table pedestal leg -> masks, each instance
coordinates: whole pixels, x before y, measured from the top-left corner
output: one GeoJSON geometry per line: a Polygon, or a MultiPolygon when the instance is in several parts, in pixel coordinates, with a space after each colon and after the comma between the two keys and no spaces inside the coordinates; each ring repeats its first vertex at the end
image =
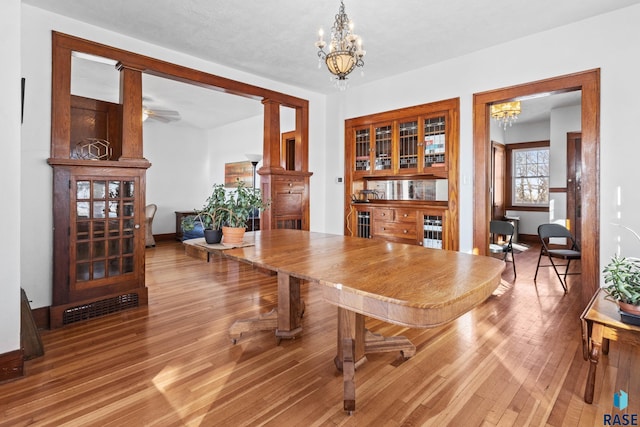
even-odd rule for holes
{"type": "Polygon", "coordinates": [[[292,339],[298,336],[302,332],[301,319],[305,309],[305,305],[300,298],[300,288],[301,280],[282,273],[278,273],[278,308],[254,318],[237,320],[233,324],[229,330],[229,334],[234,345],[244,332],[268,330],[274,330],[278,341],[283,338],[288,339],[292,339]]]}
{"type": "Polygon", "coordinates": [[[344,410],[349,412],[350,416],[355,409],[355,370],[354,355],[355,341],[346,337],[342,342],[343,356],[342,360],[343,374],[343,392],[344,410]]]}
{"type": "Polygon", "coordinates": [[[338,325],[337,354],[334,360],[337,369],[343,371],[344,393],[344,410],[351,414],[355,409],[355,370],[366,361],[366,354],[380,352],[400,351],[406,360],[416,354],[415,346],[406,338],[401,336],[393,337],[385,337],[381,335],[372,333],[365,328],[365,316],[343,308],[338,308],[338,325]]]}
{"type": "Polygon", "coordinates": [[[302,330],[301,319],[304,312],[304,304],[301,300],[300,295],[300,291],[301,279],[282,273],[278,273],[277,277],[278,283],[278,321],[275,333],[278,338],[292,339],[301,334],[302,330]]]}
{"type": "MultiPolygon", "coordinates": [[[[590,362],[586,386],[585,385],[584,401],[587,403],[592,403],[594,395],[595,379],[597,365],[599,361],[603,338],[603,326],[594,322],[590,340],[589,362],[590,362]]],[[[608,352],[608,343],[606,343],[606,349],[608,352]]]]}

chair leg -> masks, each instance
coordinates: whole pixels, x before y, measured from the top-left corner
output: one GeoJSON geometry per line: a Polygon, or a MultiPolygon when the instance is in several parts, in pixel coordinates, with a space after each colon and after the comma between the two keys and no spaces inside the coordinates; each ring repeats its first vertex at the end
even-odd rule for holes
{"type": "Polygon", "coordinates": [[[515,259],[514,252],[512,251],[511,250],[512,265],[513,263],[514,280],[517,276],[516,270],[515,259]]]}
{"type": "Polygon", "coordinates": [[[570,265],[571,259],[568,259],[567,261],[566,270],[565,268],[564,279],[566,285],[566,279],[570,265]]]}
{"type": "Polygon", "coordinates": [[[541,248],[537,264],[536,269],[536,270],[533,281],[536,282],[537,275],[540,264],[541,258],[543,254],[543,248],[541,248]]]}
{"type": "Polygon", "coordinates": [[[555,264],[551,256],[549,256],[550,261],[553,268],[563,288],[565,295],[567,292],[567,287],[565,283],[566,279],[566,273],[565,276],[565,281],[563,281],[563,280],[557,269],[555,264]]]}

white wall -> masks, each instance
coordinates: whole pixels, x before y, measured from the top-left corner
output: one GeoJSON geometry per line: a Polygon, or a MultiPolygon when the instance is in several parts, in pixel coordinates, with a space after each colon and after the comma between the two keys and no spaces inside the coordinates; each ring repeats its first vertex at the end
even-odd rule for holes
{"type": "MultiPolygon", "coordinates": [[[[460,145],[461,181],[460,192],[460,247],[463,252],[472,249],[473,184],[465,177],[473,172],[473,123],[472,108],[473,94],[486,91],[597,68],[601,68],[601,168],[601,262],[603,266],[616,249],[615,241],[621,233],[620,228],[609,225],[620,211],[621,221],[640,231],[640,217],[636,214],[640,206],[636,185],[640,172],[636,162],[640,152],[635,124],[640,116],[639,90],[635,83],[640,62],[636,46],[640,45],[640,4],[621,10],[497,46],[360,87],[350,88],[343,100],[345,107],[340,119],[349,118],[459,96],[461,102],[460,145]],[[619,186],[622,196],[622,205],[616,206],[615,195],[619,186]]],[[[344,135],[334,138],[327,138],[327,151],[342,152],[341,162],[344,163],[344,135]]],[[[638,253],[640,244],[622,233],[624,247],[628,243],[638,253]]]]}
{"type": "MultiPolygon", "coordinates": [[[[20,266],[21,251],[20,232],[24,223],[21,218],[20,177],[21,173],[20,158],[20,134],[21,130],[20,119],[21,104],[20,83],[21,76],[20,55],[20,0],[3,1],[0,23],[2,34],[0,38],[0,55],[3,59],[3,64],[0,68],[0,91],[3,95],[0,104],[0,128],[3,134],[2,163],[0,170],[0,180],[3,184],[0,188],[0,196],[4,209],[0,209],[0,223],[5,224],[3,231],[3,241],[0,247],[0,286],[2,290],[0,301],[0,354],[20,350],[20,287],[21,283],[20,266]]],[[[30,262],[37,265],[38,260],[30,257],[30,262]]]]}
{"type": "Polygon", "coordinates": [[[538,122],[526,123],[519,123],[507,128],[504,134],[506,144],[524,142],[547,141],[551,140],[550,120],[543,120],[538,122]]]}
{"type": "MultiPolygon", "coordinates": [[[[209,182],[210,180],[209,191],[214,183],[225,183],[225,163],[249,161],[244,154],[259,154],[263,152],[263,141],[264,117],[260,115],[236,122],[207,131],[207,141],[209,149],[209,161],[210,165],[209,182]]],[[[256,186],[259,187],[260,178],[256,173],[256,186]]],[[[262,161],[257,164],[257,170],[262,166],[262,161]]]]}
{"type": "MultiPolygon", "coordinates": [[[[20,230],[21,256],[13,265],[19,262],[23,286],[32,301],[33,308],[51,305],[52,271],[52,220],[51,216],[52,196],[52,170],[45,161],[50,155],[51,43],[51,31],[53,30],[222,76],[309,100],[310,105],[324,106],[324,96],[312,92],[229,68],[115,33],[21,3],[21,14],[9,15],[10,24],[18,26],[22,39],[21,50],[10,56],[5,57],[9,70],[22,65],[23,76],[27,79],[28,93],[25,106],[29,119],[22,127],[22,152],[21,163],[23,179],[20,188],[22,196],[22,221],[30,225],[20,230]],[[38,260],[37,268],[34,268],[34,260],[38,260]]],[[[325,150],[322,136],[325,128],[325,109],[314,108],[309,122],[310,170],[314,172],[314,179],[323,180],[324,171],[316,168],[322,166],[325,150]]],[[[311,197],[324,205],[325,195],[321,187],[312,185],[311,197]]],[[[19,168],[12,172],[14,183],[19,179],[19,168]]],[[[312,227],[316,227],[317,216],[312,215],[312,227]]],[[[15,224],[16,215],[14,210],[11,215],[15,224]]],[[[14,250],[20,245],[12,245],[14,250]]]]}
{"type": "Polygon", "coordinates": [[[151,167],[147,170],[146,181],[146,200],[147,204],[153,203],[157,205],[157,211],[153,223],[153,234],[175,233],[175,211],[182,211],[200,208],[210,192],[208,147],[206,131],[200,129],[169,123],[146,120],[143,127],[144,157],[152,163],[151,167]]]}

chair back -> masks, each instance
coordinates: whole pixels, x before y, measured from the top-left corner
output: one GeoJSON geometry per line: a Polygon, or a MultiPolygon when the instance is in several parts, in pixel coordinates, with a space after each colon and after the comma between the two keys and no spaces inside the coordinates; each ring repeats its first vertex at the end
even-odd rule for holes
{"type": "Polygon", "coordinates": [[[565,227],[559,224],[550,223],[548,224],[543,224],[539,225],[538,230],[538,234],[545,248],[550,238],[564,238],[568,239],[571,243],[572,248],[579,250],[574,238],[570,231],[565,227]]]}
{"type": "Polygon", "coordinates": [[[150,204],[145,207],[145,217],[149,219],[153,219],[157,209],[157,206],[154,204],[150,204]]]}
{"type": "Polygon", "coordinates": [[[505,221],[494,220],[490,222],[490,233],[495,234],[508,236],[512,236],[514,233],[514,226],[511,222],[505,221]]]}

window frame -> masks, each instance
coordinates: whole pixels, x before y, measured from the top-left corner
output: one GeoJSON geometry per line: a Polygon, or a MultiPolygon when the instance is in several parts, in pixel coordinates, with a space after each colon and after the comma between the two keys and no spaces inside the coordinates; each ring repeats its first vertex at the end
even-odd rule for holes
{"type": "MultiPolygon", "coordinates": [[[[513,169],[513,161],[514,151],[531,149],[536,148],[546,148],[550,149],[550,141],[546,140],[544,141],[540,141],[517,143],[513,143],[505,144],[506,157],[505,192],[505,209],[512,210],[528,211],[545,212],[549,212],[549,205],[534,205],[514,204],[513,195],[513,184],[514,180],[513,169]]],[[[549,157],[549,162],[551,162],[550,155],[549,157]]]]}

